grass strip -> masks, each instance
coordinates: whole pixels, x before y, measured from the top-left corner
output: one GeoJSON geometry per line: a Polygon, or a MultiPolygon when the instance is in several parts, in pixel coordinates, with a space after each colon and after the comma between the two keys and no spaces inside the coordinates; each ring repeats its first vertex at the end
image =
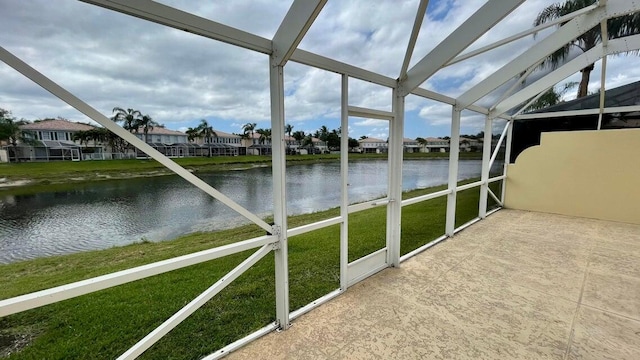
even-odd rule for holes
{"type": "MultiPolygon", "coordinates": [[[[12,359],[110,359],[118,356],[247,257],[252,251],[241,253],[141,280],[0,319],[0,338],[6,345],[25,338],[27,346],[10,354],[0,345],[0,354],[12,359]]],[[[247,335],[275,319],[274,266],[273,256],[267,256],[142,355],[142,359],[197,359],[247,335]]],[[[248,225],[220,232],[191,234],[169,241],[154,243],[145,242],[122,247],[26,261],[0,266],[0,298],[7,298],[144,264],[226,244],[264,234],[257,226],[248,225]]],[[[290,298],[292,311],[339,287],[339,225],[289,238],[290,298]]],[[[444,233],[444,216],[446,196],[402,208],[402,255],[433,240],[444,233]]],[[[383,247],[386,223],[386,207],[379,207],[349,215],[349,259],[354,260],[383,247]]],[[[471,189],[458,193],[458,222],[477,215],[479,190],[471,189]]],[[[294,227],[339,215],[338,208],[325,211],[289,217],[289,226],[294,227]]],[[[445,186],[406,192],[403,197],[408,198],[440,190],[445,186]]]]}
{"type": "MultiPolygon", "coordinates": [[[[27,192],[51,191],[54,185],[136,177],[171,175],[170,171],[153,159],[132,159],[128,160],[86,161],[75,162],[65,161],[13,163],[0,163],[0,179],[5,182],[25,182],[23,186],[0,187],[0,194],[17,194],[27,192]]],[[[250,168],[256,166],[271,166],[271,156],[248,155],[231,157],[202,157],[180,158],[172,159],[177,163],[192,172],[227,171],[231,169],[237,169],[250,168]]],[[[340,154],[324,154],[320,155],[293,155],[287,156],[287,165],[312,163],[328,161],[339,161],[340,154]]],[[[406,153],[404,159],[448,159],[449,153],[406,153]]],[[[388,154],[356,154],[349,154],[350,160],[363,160],[386,159],[388,154]]],[[[481,159],[481,153],[460,153],[461,159],[481,159]]]]}

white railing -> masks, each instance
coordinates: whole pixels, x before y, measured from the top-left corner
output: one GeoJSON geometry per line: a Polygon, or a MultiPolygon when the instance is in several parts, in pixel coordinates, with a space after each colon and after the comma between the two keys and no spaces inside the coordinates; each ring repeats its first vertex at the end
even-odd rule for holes
{"type": "MultiPolygon", "coordinates": [[[[33,81],[119,136],[192,184],[247,218],[271,234],[251,239],[76,282],[0,301],[0,316],[5,316],[91,293],[248,250],[257,249],[252,255],[151,332],[123,354],[119,359],[132,359],[141,354],[258,261],[273,251],[275,256],[276,282],[276,322],[208,356],[207,360],[217,358],[276,328],[287,329],[290,320],[342,293],[350,286],[389,266],[397,266],[403,261],[454,234],[481,217],[454,229],[457,192],[480,186],[485,187],[491,182],[498,181],[500,177],[489,179],[485,177],[471,184],[457,185],[458,148],[454,147],[450,155],[450,179],[448,189],[402,201],[402,186],[401,175],[404,105],[396,95],[392,113],[356,107],[349,107],[346,94],[348,90],[347,76],[343,74],[342,93],[342,129],[348,129],[348,116],[371,116],[388,120],[392,129],[389,147],[389,196],[349,206],[347,197],[348,131],[344,131],[341,158],[341,208],[340,216],[289,229],[287,225],[285,180],[284,115],[280,106],[284,98],[282,66],[271,67],[272,123],[273,135],[274,211],[275,226],[270,225],[139,139],[4,49],[0,47],[0,59],[33,81]],[[447,195],[447,229],[453,230],[406,255],[400,257],[400,226],[387,226],[386,246],[352,262],[348,262],[348,219],[351,214],[386,205],[388,224],[400,224],[402,207],[438,198],[447,195]],[[340,287],[306,306],[291,312],[289,306],[287,238],[335,225],[341,225],[340,248],[340,287]]],[[[459,116],[454,116],[453,129],[459,130],[459,116]]],[[[489,158],[485,157],[483,167],[489,164],[489,158]]],[[[119,157],[105,152],[104,157],[119,157]]],[[[496,200],[497,196],[487,190],[496,200]]],[[[452,132],[455,138],[459,131],[452,132]]]]}

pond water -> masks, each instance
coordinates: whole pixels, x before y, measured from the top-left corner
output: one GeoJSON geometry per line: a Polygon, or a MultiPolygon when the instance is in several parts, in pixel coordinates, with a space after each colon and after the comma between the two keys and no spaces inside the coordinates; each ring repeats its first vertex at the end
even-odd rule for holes
{"type": "MultiPolygon", "coordinates": [[[[126,245],[143,239],[158,241],[197,231],[212,231],[236,226],[247,222],[244,218],[176,175],[79,184],[65,191],[15,196],[0,195],[0,264],[39,257],[126,245]]],[[[288,212],[292,215],[317,211],[340,206],[340,166],[338,162],[288,166],[287,171],[288,212]]],[[[270,168],[251,168],[253,169],[197,174],[205,181],[247,209],[261,216],[272,214],[272,177],[270,168]]],[[[387,180],[387,160],[352,161],[349,165],[349,202],[354,203],[382,197],[386,194],[387,180]]],[[[448,160],[406,160],[403,166],[403,189],[409,190],[447,183],[448,160]]],[[[460,160],[459,165],[459,180],[480,177],[481,160],[460,160]]]]}

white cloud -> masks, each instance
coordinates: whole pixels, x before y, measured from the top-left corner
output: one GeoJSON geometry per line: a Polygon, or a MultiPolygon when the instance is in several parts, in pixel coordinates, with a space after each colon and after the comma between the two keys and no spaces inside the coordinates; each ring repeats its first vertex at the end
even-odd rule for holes
{"type": "Polygon", "coordinates": [[[377,126],[381,126],[388,125],[388,121],[376,119],[362,119],[364,120],[359,120],[354,122],[353,125],[356,126],[366,127],[377,126]]]}
{"type": "MultiPolygon", "coordinates": [[[[194,125],[201,118],[210,119],[221,131],[238,132],[242,123],[257,122],[260,127],[269,127],[270,110],[268,64],[267,56],[79,2],[33,1],[3,2],[0,21],[3,25],[0,44],[106,115],[116,106],[137,108],[160,122],[183,128],[194,125]]],[[[329,1],[301,43],[302,48],[394,78],[398,78],[419,0],[329,1]]],[[[313,131],[323,124],[337,129],[340,112],[340,75],[293,63],[285,67],[285,113],[287,121],[299,130],[308,129],[313,131]]],[[[273,36],[292,1],[240,0],[229,2],[161,0],[162,2],[222,23],[269,38],[273,36]]],[[[40,88],[4,64],[0,64],[0,107],[11,109],[16,116],[31,119],[60,116],[80,121],[89,121],[86,117],[40,88]]],[[[528,36],[518,41],[441,70],[423,85],[453,97],[458,96],[530,47],[536,40],[528,36]]],[[[431,0],[412,59],[411,67],[487,1],[475,0],[431,0]]],[[[469,48],[475,49],[530,27],[537,12],[556,0],[528,0],[469,48]]],[[[408,96],[405,109],[418,117],[418,121],[406,123],[407,136],[412,137],[427,124],[444,128],[450,123],[451,106],[408,96]]],[[[391,111],[391,89],[354,79],[349,80],[349,105],[391,111]]],[[[640,79],[640,60],[635,56],[609,57],[606,86],[610,88],[640,79]]],[[[482,129],[483,117],[470,113],[462,118],[463,126],[482,129]]],[[[589,90],[594,91],[599,88],[600,65],[596,64],[589,90]]],[[[497,91],[480,100],[480,104],[490,107],[497,99],[497,91]]],[[[360,120],[361,125],[353,122],[355,135],[366,126],[380,126],[360,120]]],[[[548,35],[550,31],[539,33],[539,40],[548,35]]],[[[579,73],[564,81],[579,79],[579,73]]],[[[533,80],[543,73],[535,73],[533,80]]]]}

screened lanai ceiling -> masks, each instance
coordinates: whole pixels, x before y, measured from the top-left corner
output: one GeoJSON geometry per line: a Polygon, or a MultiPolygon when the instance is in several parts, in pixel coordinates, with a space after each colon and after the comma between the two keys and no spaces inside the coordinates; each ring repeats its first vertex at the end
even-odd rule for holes
{"type": "MultiPolygon", "coordinates": [[[[617,81],[627,83],[640,79],[631,55],[615,68],[619,58],[609,56],[640,49],[640,34],[605,41],[585,53],[576,52],[571,59],[554,70],[535,71],[543,59],[594,26],[608,32],[607,19],[640,11],[640,3],[626,0],[601,1],[570,14],[546,28],[532,28],[533,17],[551,2],[530,0],[450,1],[353,1],[297,0],[282,3],[270,1],[182,2],[160,3],[147,0],[87,0],[80,2],[3,2],[1,11],[0,60],[9,66],[0,67],[0,100],[19,117],[42,117],[81,114],[100,124],[265,231],[266,235],[5,300],[0,303],[1,317],[251,249],[258,250],[122,354],[121,359],[135,359],[267,254],[274,253],[275,287],[275,322],[241,341],[247,342],[272,330],[289,328],[291,319],[345,291],[350,286],[384,268],[397,265],[414,251],[401,257],[401,207],[446,196],[444,240],[471,223],[456,227],[457,192],[479,187],[478,217],[472,223],[487,216],[489,196],[501,205],[506,197],[493,193],[488,184],[507,179],[507,173],[490,179],[491,169],[519,111],[540,94],[560,82],[569,80],[593,62],[603,62],[594,71],[593,90],[601,89],[599,116],[608,111],[629,112],[640,110],[638,105],[604,109],[606,88],[617,81]],[[204,116],[216,124],[217,131],[237,132],[243,123],[256,121],[272,130],[272,179],[273,223],[269,223],[109,119],[114,106],[137,108],[170,128],[186,127],[204,116]],[[339,119],[341,131],[340,192],[340,216],[293,228],[288,227],[286,179],[285,123],[307,131],[325,122],[339,119]],[[402,185],[403,137],[437,135],[434,123],[441,120],[454,145],[478,118],[485,129],[481,180],[462,185],[458,183],[459,146],[450,146],[447,189],[403,200],[402,185]],[[287,238],[340,224],[339,289],[304,307],[290,312],[287,238]],[[388,182],[386,198],[350,205],[348,194],[348,136],[377,135],[371,128],[380,126],[379,120],[386,122],[388,138],[388,182]],[[375,206],[386,206],[386,247],[349,263],[348,215],[375,206]],[[501,117],[502,132],[493,151],[490,131],[493,119],[501,117]],[[351,117],[365,120],[351,123],[351,117]]],[[[228,351],[223,349],[209,358],[224,356],[228,351]]]]}
{"type": "MultiPolygon", "coordinates": [[[[536,69],[536,62],[589,27],[599,25],[601,20],[635,11],[636,4],[628,1],[601,1],[582,11],[561,30],[555,25],[532,33],[534,15],[555,1],[544,0],[510,1],[253,1],[99,1],[55,3],[43,1],[6,3],[0,16],[9,30],[0,35],[0,42],[5,49],[47,74],[107,115],[114,106],[132,106],[150,114],[158,121],[176,129],[184,129],[203,117],[214,120],[221,131],[238,132],[240,124],[249,121],[268,123],[270,117],[266,57],[280,39],[292,44],[285,72],[285,103],[287,118],[297,129],[311,131],[338,118],[339,110],[339,77],[335,74],[345,72],[351,75],[350,100],[353,105],[391,110],[390,90],[401,77],[401,89],[417,91],[421,97],[408,96],[406,136],[447,135],[437,133],[439,125],[446,129],[451,118],[449,105],[455,102],[482,113],[496,106],[495,116],[511,113],[533,96],[560,82],[579,81],[579,71],[586,61],[596,61],[589,88],[591,92],[620,86],[640,79],[638,56],[610,56],[602,82],[602,47],[586,55],[574,50],[575,63],[544,77],[551,69],[536,69]],[[471,57],[465,57],[498,42],[502,45],[471,57]],[[535,68],[523,82],[516,79],[531,67],[535,68]],[[47,22],[38,18],[46,12],[47,22]],[[513,95],[503,96],[509,89],[513,95]]],[[[43,118],[58,115],[75,120],[87,121],[82,114],[51,96],[8,67],[0,67],[2,88],[3,106],[26,118],[43,118]]],[[[631,38],[606,45],[608,54],[637,49],[637,40],[631,38]]],[[[352,134],[376,136],[375,121],[354,123],[352,134]]],[[[471,113],[461,132],[481,129],[484,114],[471,113]]]]}

